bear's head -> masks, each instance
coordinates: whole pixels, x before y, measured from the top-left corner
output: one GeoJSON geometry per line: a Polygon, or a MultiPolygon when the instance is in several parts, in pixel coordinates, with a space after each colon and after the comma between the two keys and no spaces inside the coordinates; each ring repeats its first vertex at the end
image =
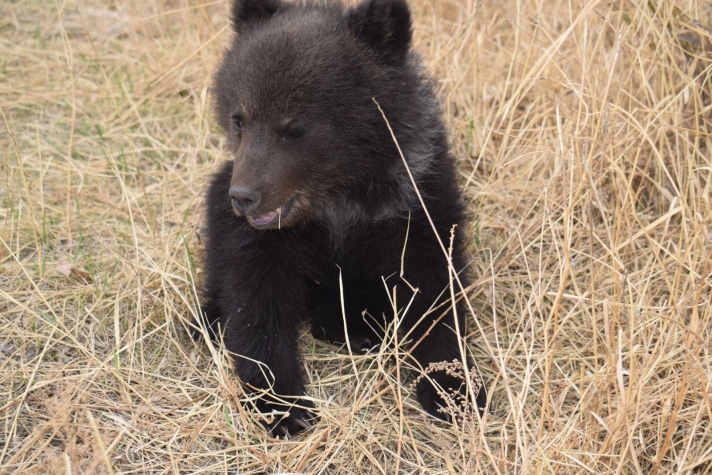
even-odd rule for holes
{"type": "Polygon", "coordinates": [[[372,202],[392,199],[399,186],[387,182],[393,179],[392,168],[403,165],[387,126],[373,99],[381,106],[398,136],[418,136],[417,126],[422,125],[422,104],[416,104],[422,92],[419,68],[410,51],[412,18],[405,0],[367,0],[352,9],[337,5],[284,3],[279,0],[235,0],[232,6],[232,22],[236,34],[213,78],[212,91],[216,115],[227,136],[227,148],[234,162],[229,195],[235,213],[245,217],[252,226],[262,229],[286,227],[317,216],[334,203],[351,201],[365,213],[378,207],[372,202]]]}

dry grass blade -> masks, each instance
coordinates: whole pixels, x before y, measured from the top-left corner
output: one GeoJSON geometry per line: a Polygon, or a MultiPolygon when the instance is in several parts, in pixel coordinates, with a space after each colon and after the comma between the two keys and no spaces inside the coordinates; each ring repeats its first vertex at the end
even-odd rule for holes
{"type": "Polygon", "coordinates": [[[425,417],[411,391],[414,376],[400,350],[357,356],[304,337],[305,367],[320,420],[314,429],[288,442],[270,439],[241,401],[243,397],[222,348],[194,344],[187,336],[188,323],[197,310],[201,265],[201,194],[222,153],[222,140],[207,112],[209,76],[228,37],[225,2],[78,0],[74,2],[0,2],[0,421],[0,473],[396,473],[712,474],[712,6],[703,0],[536,2],[456,0],[413,0],[416,43],[438,85],[472,216],[469,230],[476,283],[465,291],[477,318],[470,318],[467,343],[491,395],[489,414],[479,423],[470,419],[451,427],[425,417]]]}

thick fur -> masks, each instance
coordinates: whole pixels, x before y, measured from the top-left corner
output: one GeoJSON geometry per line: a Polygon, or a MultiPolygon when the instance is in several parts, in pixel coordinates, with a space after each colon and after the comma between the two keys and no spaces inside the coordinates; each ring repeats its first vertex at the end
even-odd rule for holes
{"type": "MultiPolygon", "coordinates": [[[[237,374],[248,388],[272,391],[260,399],[259,410],[284,409],[278,398],[291,399],[290,416],[269,424],[274,435],[293,434],[309,426],[313,417],[306,401],[297,341],[301,323],[309,321],[314,336],[335,342],[345,342],[339,285],[342,276],[348,331],[352,347],[361,350],[379,343],[384,325],[393,319],[393,309],[382,279],[395,291],[401,314],[413,295],[410,288],[400,277],[402,251],[408,237],[403,266],[405,280],[419,290],[400,327],[414,343],[430,328],[429,333],[410,355],[424,368],[434,362],[461,360],[452,310],[431,329],[431,325],[448,306],[448,265],[385,123],[373,100],[379,102],[400,144],[442,242],[449,244],[451,228],[456,224],[453,263],[458,271],[466,264],[463,208],[440,111],[429,83],[423,78],[418,60],[410,50],[411,21],[405,0],[368,0],[353,9],[324,4],[291,5],[275,0],[234,0],[231,16],[237,35],[225,54],[213,82],[215,113],[228,138],[227,147],[234,160],[223,165],[213,179],[207,195],[205,318],[213,330],[221,329],[227,349],[234,353],[237,374]],[[260,226],[276,209],[280,219],[260,226]],[[431,307],[444,302],[442,309],[427,313],[431,307]],[[247,201],[238,191],[251,190],[247,201]]],[[[421,402],[428,413],[443,419],[439,394],[426,377],[416,387],[421,402]]],[[[437,372],[431,375],[445,390],[465,391],[461,380],[437,372]]],[[[458,304],[459,328],[463,331],[465,310],[458,304]]],[[[487,398],[482,390],[477,400],[483,407],[487,398]]]]}

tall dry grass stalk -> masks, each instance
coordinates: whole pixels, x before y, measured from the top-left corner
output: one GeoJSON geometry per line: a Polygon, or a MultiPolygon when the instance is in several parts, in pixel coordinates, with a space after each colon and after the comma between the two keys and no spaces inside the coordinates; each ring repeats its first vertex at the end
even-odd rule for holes
{"type": "Polygon", "coordinates": [[[400,363],[403,349],[359,357],[304,337],[305,369],[321,420],[314,430],[287,442],[270,439],[240,403],[242,395],[223,350],[194,345],[184,331],[198,308],[196,285],[201,276],[201,196],[209,175],[223,155],[221,137],[207,111],[207,80],[229,35],[224,1],[150,0],[145,2],[24,0],[0,2],[0,418],[0,470],[6,473],[397,473],[572,474],[576,473],[711,474],[712,465],[712,4],[703,0],[615,1],[527,1],[413,0],[417,44],[438,85],[472,216],[469,230],[475,281],[466,294],[477,315],[470,319],[468,342],[492,397],[487,417],[451,427],[426,418],[412,393],[413,373],[400,363]]]}

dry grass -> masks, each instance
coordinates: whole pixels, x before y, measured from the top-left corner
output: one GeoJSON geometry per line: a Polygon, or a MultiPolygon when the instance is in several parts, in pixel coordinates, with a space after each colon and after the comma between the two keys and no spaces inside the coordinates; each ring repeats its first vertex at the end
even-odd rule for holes
{"type": "Polygon", "coordinates": [[[712,474],[712,5],[702,0],[501,2],[414,0],[417,44],[438,82],[473,217],[471,230],[476,281],[468,296],[478,317],[471,321],[469,343],[492,397],[487,418],[452,428],[425,418],[411,391],[412,374],[400,368],[393,353],[357,358],[304,336],[305,368],[321,419],[315,430],[288,442],[270,439],[239,402],[240,392],[223,352],[191,343],[184,329],[199,305],[194,282],[200,278],[201,195],[209,175],[223,155],[221,138],[206,110],[208,75],[228,37],[224,1],[198,6],[187,0],[151,0],[144,2],[7,0],[0,3],[0,373],[0,471],[23,473],[377,473],[561,473],[712,474]]]}

